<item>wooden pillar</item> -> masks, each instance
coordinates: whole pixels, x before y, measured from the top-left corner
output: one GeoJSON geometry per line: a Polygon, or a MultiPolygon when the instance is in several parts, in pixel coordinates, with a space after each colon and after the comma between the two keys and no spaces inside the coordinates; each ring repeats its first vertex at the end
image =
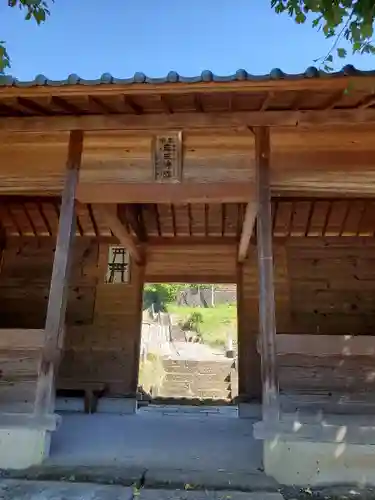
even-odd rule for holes
{"type": "Polygon", "coordinates": [[[72,244],[75,233],[75,196],[78,183],[83,143],[83,133],[79,131],[74,131],[70,133],[65,183],[63,192],[60,213],[59,226],[51,281],[45,328],[45,341],[39,369],[34,412],[40,414],[53,412],[55,385],[54,381],[59,361],[64,336],[70,262],[72,244]]]}
{"type": "Polygon", "coordinates": [[[139,373],[140,358],[141,342],[142,328],[143,312],[143,293],[145,281],[145,264],[135,266],[137,267],[137,286],[136,290],[137,296],[137,335],[135,339],[134,345],[133,360],[132,375],[131,386],[131,392],[136,396],[137,391],[138,387],[139,373]]]}
{"type": "Polygon", "coordinates": [[[276,360],[276,329],[273,264],[271,196],[270,191],[270,133],[268,128],[264,127],[255,128],[256,170],[257,189],[259,208],[258,207],[257,230],[258,267],[259,277],[259,326],[261,359],[262,393],[263,420],[278,419],[279,413],[278,382],[276,360]]]}

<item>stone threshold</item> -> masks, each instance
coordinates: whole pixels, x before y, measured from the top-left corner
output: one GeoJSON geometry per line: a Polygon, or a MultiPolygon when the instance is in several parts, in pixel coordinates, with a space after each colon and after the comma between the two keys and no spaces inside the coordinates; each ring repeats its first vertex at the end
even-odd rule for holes
{"type": "Polygon", "coordinates": [[[104,492],[103,500],[117,498],[133,500],[141,499],[160,500],[225,500],[307,500],[335,500],[339,498],[362,500],[375,500],[375,488],[349,485],[336,485],[324,487],[289,487],[275,484],[267,478],[270,484],[266,485],[259,480],[256,475],[248,474],[247,481],[239,480],[240,474],[230,477],[233,481],[229,486],[226,481],[206,481],[207,486],[203,486],[203,481],[193,483],[192,479],[202,478],[206,473],[195,471],[164,471],[147,471],[141,468],[127,467],[77,467],[71,468],[40,466],[21,471],[2,471],[0,475],[0,498],[7,500],[18,500],[17,495],[23,494],[20,499],[28,498],[37,494],[45,500],[58,498],[61,491],[61,498],[69,500],[71,491],[72,500],[80,499],[85,500],[85,494],[91,492],[87,499],[93,499],[92,492],[98,500],[104,492]],[[170,481],[166,481],[166,472],[170,477],[170,481]],[[251,480],[252,484],[249,489],[247,482],[251,480]],[[164,481],[159,479],[165,475],[164,481]]]}
{"type": "Polygon", "coordinates": [[[1,478],[34,481],[62,481],[78,483],[109,484],[125,486],[133,486],[138,489],[143,488],[172,489],[187,490],[185,489],[204,490],[214,489],[219,491],[226,490],[254,492],[252,491],[277,492],[279,488],[278,483],[265,475],[263,471],[255,471],[249,474],[245,471],[207,470],[187,470],[164,468],[146,468],[122,465],[98,466],[60,466],[46,463],[40,466],[36,466],[23,470],[3,470],[0,474],[1,478]]]}

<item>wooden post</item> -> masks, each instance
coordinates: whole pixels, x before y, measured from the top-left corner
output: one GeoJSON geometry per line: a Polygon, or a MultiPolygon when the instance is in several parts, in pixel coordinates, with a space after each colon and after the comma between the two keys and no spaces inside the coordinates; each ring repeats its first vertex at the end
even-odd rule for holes
{"type": "Polygon", "coordinates": [[[53,409],[55,385],[54,381],[59,361],[60,353],[63,343],[63,338],[65,327],[65,319],[67,303],[68,285],[72,243],[75,233],[75,196],[78,183],[83,144],[83,132],[73,130],[70,134],[66,172],[66,176],[60,212],[59,226],[50,289],[45,328],[45,340],[39,370],[34,411],[38,414],[50,413],[53,409]]]}
{"type": "Polygon", "coordinates": [[[258,200],[257,239],[259,280],[259,325],[261,360],[263,420],[277,420],[279,416],[279,409],[278,386],[276,359],[276,327],[275,308],[273,262],[272,237],[272,220],[270,186],[270,133],[268,128],[264,127],[255,128],[256,170],[258,200]]]}
{"type": "Polygon", "coordinates": [[[137,265],[136,277],[137,279],[137,300],[138,312],[137,310],[138,326],[137,324],[138,334],[136,340],[134,344],[134,350],[133,357],[134,361],[133,365],[132,382],[132,390],[134,393],[135,398],[138,389],[139,371],[140,357],[141,343],[142,327],[143,307],[143,295],[145,280],[145,264],[141,265],[137,265]]]}

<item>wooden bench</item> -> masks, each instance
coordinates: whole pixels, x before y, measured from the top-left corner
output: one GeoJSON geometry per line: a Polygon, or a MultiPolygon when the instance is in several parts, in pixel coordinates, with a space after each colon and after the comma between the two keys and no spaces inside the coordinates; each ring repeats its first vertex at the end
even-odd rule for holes
{"type": "Polygon", "coordinates": [[[98,399],[100,397],[104,394],[106,388],[106,384],[100,382],[80,381],[74,380],[64,379],[58,381],[57,390],[72,391],[84,391],[84,409],[85,413],[94,413],[97,411],[98,399]]]}

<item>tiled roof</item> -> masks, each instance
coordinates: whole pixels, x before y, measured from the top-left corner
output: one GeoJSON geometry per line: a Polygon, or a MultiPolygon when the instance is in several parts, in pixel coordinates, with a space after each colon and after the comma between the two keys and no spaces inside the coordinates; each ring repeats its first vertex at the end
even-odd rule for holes
{"type": "Polygon", "coordinates": [[[120,84],[139,84],[143,83],[152,84],[177,83],[225,82],[244,81],[251,81],[258,82],[274,80],[295,80],[307,78],[334,78],[346,76],[370,76],[375,77],[375,70],[367,71],[360,70],[351,65],[346,65],[341,71],[330,73],[324,72],[315,67],[308,67],[303,73],[293,74],[284,73],[280,68],[273,69],[270,73],[263,75],[253,75],[242,69],[237,70],[234,74],[225,76],[216,75],[209,70],[205,70],[199,75],[191,77],[186,77],[181,75],[174,71],[170,71],[165,77],[149,77],[143,73],[136,72],[131,78],[116,78],[108,73],[104,73],[100,78],[91,80],[82,78],[75,74],[69,75],[66,79],[60,80],[51,80],[43,75],[39,75],[30,81],[20,81],[10,75],[0,76],[0,87],[8,87],[12,86],[19,87],[50,86],[78,85],[120,84]]]}

